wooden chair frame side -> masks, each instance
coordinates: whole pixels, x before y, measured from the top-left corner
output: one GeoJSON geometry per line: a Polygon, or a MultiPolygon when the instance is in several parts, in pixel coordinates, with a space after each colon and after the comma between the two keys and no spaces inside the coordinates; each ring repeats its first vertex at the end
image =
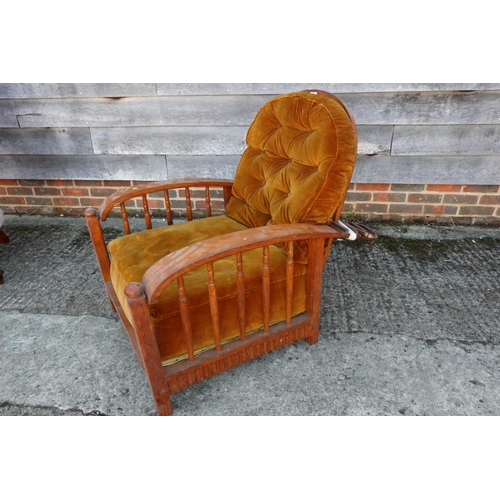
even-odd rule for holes
{"type": "MultiPolygon", "coordinates": [[[[310,224],[290,224],[254,228],[210,239],[190,245],[161,259],[146,272],[141,283],[130,283],[125,291],[132,318],[132,326],[126,319],[125,326],[129,325],[128,332],[142,366],[147,375],[159,415],[171,415],[170,395],[185,387],[266,353],[302,339],[313,345],[318,339],[322,281],[325,248],[329,248],[329,240],[336,238],[347,238],[348,234],[330,227],[310,224]],[[149,305],[157,302],[162,292],[166,287],[191,270],[222,258],[249,250],[279,243],[306,239],[309,245],[308,260],[307,297],[306,311],[286,324],[282,322],[271,326],[268,332],[257,332],[243,340],[237,339],[225,344],[218,350],[207,351],[191,361],[187,360],[163,367],[149,314],[149,305]]],[[[111,295],[116,296],[113,289],[111,295]]]]}

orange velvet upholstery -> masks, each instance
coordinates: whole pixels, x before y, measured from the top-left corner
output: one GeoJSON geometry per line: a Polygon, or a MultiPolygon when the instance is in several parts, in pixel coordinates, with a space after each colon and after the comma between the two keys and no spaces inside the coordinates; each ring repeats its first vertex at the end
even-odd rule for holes
{"type": "MultiPolygon", "coordinates": [[[[306,91],[283,95],[273,99],[260,110],[250,127],[247,136],[248,147],[242,155],[234,180],[233,195],[226,208],[227,215],[250,227],[275,224],[307,222],[325,224],[338,219],[354,168],[357,149],[357,137],[350,118],[340,103],[331,96],[320,91],[313,93],[306,91]]],[[[305,262],[305,247],[296,257],[305,262]]]]}
{"type": "MultiPolygon", "coordinates": [[[[163,257],[190,244],[223,234],[268,224],[311,223],[326,224],[339,217],[355,163],[357,140],[354,124],[341,104],[331,95],[321,92],[304,91],[284,95],[273,99],[260,110],[250,127],[247,136],[248,145],[237,168],[231,197],[226,207],[226,215],[207,218],[128,235],[112,241],[108,247],[111,257],[111,281],[125,313],[131,320],[124,292],[125,286],[132,282],[140,282],[146,270],[163,257]]],[[[166,288],[159,302],[151,307],[150,312],[155,336],[163,363],[167,364],[186,357],[187,351],[179,307],[177,287],[175,283],[166,288]]],[[[214,345],[208,292],[206,268],[197,268],[184,276],[189,305],[195,352],[200,352],[214,345]]],[[[222,341],[226,341],[239,335],[238,311],[235,306],[236,288],[235,276],[236,262],[233,258],[216,261],[214,267],[221,318],[222,341]]],[[[246,332],[262,329],[262,249],[243,253],[246,299],[246,332]]],[[[278,247],[273,245],[270,249],[271,291],[271,324],[285,319],[286,254],[278,247]]],[[[295,255],[292,314],[296,315],[306,310],[307,282],[307,244],[295,244],[295,255]]]]}
{"type": "MultiPolygon", "coordinates": [[[[130,312],[126,302],[124,290],[128,283],[140,281],[148,268],[163,257],[190,244],[216,236],[246,229],[244,225],[222,215],[136,233],[118,238],[110,242],[108,246],[111,256],[111,280],[127,317],[131,321],[130,312]]],[[[173,283],[163,293],[159,303],[153,305],[150,312],[156,337],[163,363],[167,364],[186,357],[187,351],[179,306],[177,285],[173,283]]],[[[207,281],[207,272],[205,265],[186,274],[184,279],[192,321],[194,350],[198,353],[214,345],[207,281]]],[[[235,306],[236,288],[235,276],[236,262],[235,257],[216,261],[214,267],[220,309],[225,312],[221,315],[222,342],[232,339],[239,335],[238,311],[235,306]]],[[[262,253],[261,248],[243,253],[246,299],[246,332],[250,333],[262,327],[262,253]]],[[[270,323],[276,323],[285,319],[285,307],[286,255],[275,246],[271,246],[269,259],[272,305],[270,323]]],[[[294,268],[294,299],[291,314],[296,315],[306,310],[306,266],[297,264],[294,268]]]]}

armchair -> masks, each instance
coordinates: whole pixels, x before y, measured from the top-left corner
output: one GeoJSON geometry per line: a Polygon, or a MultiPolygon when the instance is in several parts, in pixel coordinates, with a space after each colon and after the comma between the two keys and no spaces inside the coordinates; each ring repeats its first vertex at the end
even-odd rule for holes
{"type": "Polygon", "coordinates": [[[365,227],[340,223],[339,218],[356,159],[357,141],[356,125],[350,111],[336,96],[317,90],[290,93],[271,99],[258,113],[247,133],[247,147],[240,160],[234,179],[185,179],[166,182],[153,182],[119,191],[107,198],[98,209],[87,208],[85,215],[99,266],[112,307],[119,315],[149,381],[159,415],[172,415],[170,395],[189,385],[300,339],[312,344],[318,341],[319,319],[323,270],[333,239],[374,238],[365,227]],[[101,224],[119,206],[125,235],[106,243],[101,224]],[[125,204],[138,197],[144,211],[146,230],[132,233],[125,204]],[[152,193],[160,193],[164,200],[165,226],[153,229],[149,205],[152,193]],[[169,192],[180,189],[185,194],[187,221],[175,223],[169,192]],[[192,189],[205,193],[205,217],[194,218],[191,196],[192,189]],[[223,194],[225,211],[221,214],[212,214],[212,193],[217,187],[223,194]]]}

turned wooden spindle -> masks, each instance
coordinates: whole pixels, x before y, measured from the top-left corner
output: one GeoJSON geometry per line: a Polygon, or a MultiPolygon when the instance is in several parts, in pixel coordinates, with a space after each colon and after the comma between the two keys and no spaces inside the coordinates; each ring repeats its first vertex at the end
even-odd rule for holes
{"type": "Polygon", "coordinates": [[[241,340],[245,340],[246,334],[246,323],[245,300],[245,296],[244,273],[243,268],[242,253],[238,252],[236,256],[237,274],[237,298],[239,321],[240,336],[241,340]]]}
{"type": "Polygon", "coordinates": [[[185,189],[186,205],[188,222],[192,220],[192,205],[190,193],[190,190],[187,186],[185,189]]]}
{"type": "Polygon", "coordinates": [[[270,310],[270,280],[269,257],[269,246],[263,246],[263,273],[262,292],[263,312],[263,316],[264,330],[267,334],[269,332],[270,310]]]}
{"type": "Polygon", "coordinates": [[[221,341],[220,320],[218,304],[217,293],[215,282],[214,271],[213,266],[213,262],[209,262],[207,265],[208,277],[208,284],[209,298],[213,331],[216,349],[220,351],[221,347],[221,341]]]}
{"type": "Polygon", "coordinates": [[[164,190],[164,194],[165,206],[167,225],[172,225],[173,224],[172,215],[171,204],[169,195],[168,190],[164,190]]]}
{"type": "Polygon", "coordinates": [[[292,309],[293,293],[293,274],[294,268],[293,253],[293,241],[289,241],[287,244],[287,253],[286,276],[286,324],[290,324],[291,318],[292,309]]]}
{"type": "Polygon", "coordinates": [[[186,339],[187,348],[188,354],[188,358],[190,361],[194,361],[194,357],[193,342],[191,320],[190,322],[188,303],[185,288],[183,276],[181,276],[177,279],[178,287],[179,303],[183,328],[186,339]]]}
{"type": "Polygon", "coordinates": [[[125,205],[124,203],[120,203],[121,215],[123,223],[124,230],[126,235],[130,234],[130,226],[127,215],[125,205]]]}
{"type": "Polygon", "coordinates": [[[207,187],[205,187],[205,195],[206,213],[206,217],[211,217],[211,204],[210,189],[207,185],[207,187]]]}
{"type": "Polygon", "coordinates": [[[151,216],[150,211],[149,213],[149,208],[146,194],[143,194],[142,196],[144,215],[147,229],[152,229],[151,216]]]}

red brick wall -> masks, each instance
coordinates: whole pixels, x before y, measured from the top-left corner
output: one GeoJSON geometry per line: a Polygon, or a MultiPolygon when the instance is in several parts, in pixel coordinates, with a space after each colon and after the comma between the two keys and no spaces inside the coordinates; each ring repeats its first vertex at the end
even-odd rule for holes
{"type": "Polygon", "coordinates": [[[500,185],[490,185],[410,184],[353,184],[347,195],[344,211],[358,218],[368,218],[372,220],[421,221],[444,223],[467,224],[491,224],[500,225],[500,185]]]}
{"type": "MultiPolygon", "coordinates": [[[[352,184],[346,198],[344,209],[344,216],[365,220],[417,221],[462,224],[483,224],[500,225],[500,185],[464,185],[362,184],[352,184]]],[[[99,205],[103,199],[121,187],[142,184],[135,181],[90,181],[68,180],[0,180],[0,206],[6,214],[33,214],[81,216],[86,207],[99,205]]],[[[205,193],[200,190],[193,190],[191,195],[195,209],[204,207],[205,193]]],[[[151,196],[149,203],[150,209],[163,208],[163,200],[151,196]]],[[[217,193],[212,205],[215,210],[222,207],[222,193],[217,193]]],[[[180,201],[176,202],[175,193],[171,201],[173,209],[182,209],[180,201]]],[[[138,198],[132,207],[142,208],[142,201],[138,198]]]]}

